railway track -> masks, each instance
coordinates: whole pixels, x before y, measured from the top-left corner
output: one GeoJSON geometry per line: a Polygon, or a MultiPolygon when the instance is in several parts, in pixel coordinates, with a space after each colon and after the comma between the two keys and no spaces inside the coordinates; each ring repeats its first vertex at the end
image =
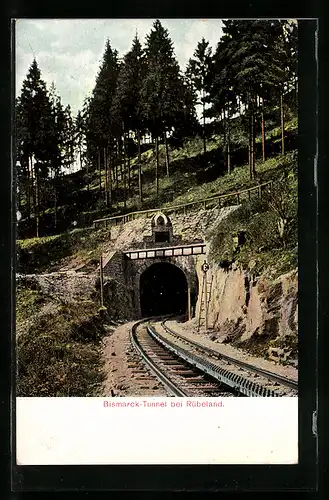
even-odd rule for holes
{"type": "Polygon", "coordinates": [[[267,370],[256,367],[250,364],[233,358],[223,354],[202,344],[187,338],[166,325],[167,318],[161,322],[161,325],[167,333],[184,344],[195,348],[195,351],[214,359],[219,360],[224,366],[227,365],[228,369],[234,373],[238,371],[242,374],[244,372],[251,375],[253,377],[260,377],[263,381],[267,381],[266,385],[268,386],[273,382],[275,390],[280,387],[285,388],[281,395],[297,395],[298,391],[298,382],[274,373],[267,370]]]}
{"type": "Polygon", "coordinates": [[[192,365],[160,342],[156,336],[157,332],[149,325],[147,319],[134,324],[131,333],[131,342],[134,348],[154,375],[165,387],[169,396],[184,397],[190,397],[195,396],[204,397],[239,396],[238,392],[216,380],[211,377],[205,372],[197,367],[192,365]]]}
{"type": "Polygon", "coordinates": [[[135,349],[149,368],[165,387],[170,395],[183,397],[192,396],[251,396],[272,397],[297,395],[297,384],[293,381],[247,364],[233,359],[228,356],[223,356],[214,350],[187,339],[171,329],[162,321],[161,325],[168,335],[161,334],[151,322],[156,318],[150,318],[139,322],[134,325],[131,334],[131,341],[135,349]]]}

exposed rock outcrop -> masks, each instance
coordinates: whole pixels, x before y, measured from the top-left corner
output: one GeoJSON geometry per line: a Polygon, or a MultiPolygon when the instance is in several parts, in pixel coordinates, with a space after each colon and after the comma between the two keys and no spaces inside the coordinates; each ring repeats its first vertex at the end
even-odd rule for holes
{"type": "MultiPolygon", "coordinates": [[[[218,265],[212,264],[207,274],[207,280],[210,293],[208,311],[209,326],[213,338],[220,342],[228,343],[243,348],[252,353],[271,358],[284,360],[297,358],[298,323],[298,279],[297,270],[281,276],[272,282],[264,276],[254,278],[241,268],[234,265],[229,269],[223,269],[218,265]]],[[[196,310],[198,315],[201,298],[201,289],[203,274],[201,266],[204,259],[200,256],[198,264],[198,274],[200,289],[196,310]]],[[[193,321],[197,323],[197,318],[193,321]]]]}

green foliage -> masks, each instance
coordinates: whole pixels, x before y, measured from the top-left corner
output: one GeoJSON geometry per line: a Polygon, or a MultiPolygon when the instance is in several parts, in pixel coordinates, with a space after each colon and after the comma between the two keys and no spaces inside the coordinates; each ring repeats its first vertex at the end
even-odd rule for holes
{"type": "Polygon", "coordinates": [[[16,288],[16,322],[20,322],[30,318],[38,311],[45,301],[45,297],[37,290],[32,289],[22,286],[18,285],[16,288]]]}
{"type": "Polygon", "coordinates": [[[255,275],[266,272],[273,278],[283,272],[287,272],[296,267],[297,263],[297,202],[298,198],[297,179],[291,170],[277,182],[271,191],[263,196],[261,200],[254,200],[249,203],[244,203],[219,223],[209,236],[212,242],[210,253],[211,259],[225,267],[229,266],[234,262],[242,265],[245,269],[249,269],[255,275]],[[280,223],[282,219],[287,221],[284,232],[282,232],[280,223]],[[239,244],[237,236],[243,234],[243,241],[239,244]]]}
{"type": "Polygon", "coordinates": [[[73,231],[54,236],[39,238],[34,238],[23,240],[17,240],[18,263],[20,272],[30,273],[36,271],[43,271],[55,264],[59,264],[60,260],[67,256],[78,255],[82,258],[88,254],[89,259],[97,259],[101,251],[99,246],[108,235],[108,231],[101,229],[97,230],[85,229],[75,229],[73,231]]]}
{"type": "Polygon", "coordinates": [[[97,306],[89,301],[82,301],[77,304],[64,305],[57,312],[45,314],[35,319],[32,325],[26,333],[20,335],[17,340],[17,359],[18,363],[17,396],[30,397],[38,396],[57,397],[78,397],[95,395],[103,378],[99,343],[105,331],[102,325],[102,318],[97,310],[97,306]]]}

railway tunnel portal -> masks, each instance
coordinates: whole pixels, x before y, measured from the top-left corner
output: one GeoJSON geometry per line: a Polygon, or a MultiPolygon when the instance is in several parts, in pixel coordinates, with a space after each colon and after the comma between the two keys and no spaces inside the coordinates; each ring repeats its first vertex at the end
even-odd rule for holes
{"type": "Polygon", "coordinates": [[[196,261],[198,256],[205,253],[206,244],[202,241],[183,241],[181,237],[174,234],[170,218],[160,211],[151,219],[151,235],[144,236],[141,246],[137,249],[128,249],[122,252],[113,252],[112,256],[105,261],[104,274],[121,281],[130,297],[132,312],[132,319],[150,316],[173,314],[184,315],[189,319],[194,317],[199,287],[196,269],[196,261]]]}

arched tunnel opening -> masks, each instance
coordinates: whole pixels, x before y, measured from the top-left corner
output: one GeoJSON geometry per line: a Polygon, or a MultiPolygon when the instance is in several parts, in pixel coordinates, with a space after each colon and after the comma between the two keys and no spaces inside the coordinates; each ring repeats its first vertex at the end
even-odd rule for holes
{"type": "Polygon", "coordinates": [[[145,270],[140,279],[140,295],[141,313],[143,317],[173,314],[181,315],[187,313],[188,301],[188,287],[187,280],[183,271],[176,266],[170,263],[163,262],[152,264],[149,268],[145,270]]]}

